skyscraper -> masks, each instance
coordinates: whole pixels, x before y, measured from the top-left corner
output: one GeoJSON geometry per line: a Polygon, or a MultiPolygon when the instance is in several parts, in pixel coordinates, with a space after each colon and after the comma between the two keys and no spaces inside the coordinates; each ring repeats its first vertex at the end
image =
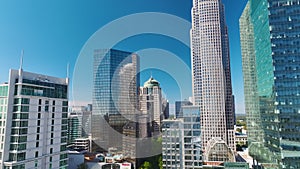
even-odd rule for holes
{"type": "Polygon", "coordinates": [[[93,143],[93,151],[106,151],[110,148],[116,148],[120,151],[122,151],[122,137],[124,125],[129,121],[135,121],[134,116],[137,113],[138,97],[137,93],[138,89],[137,84],[139,84],[139,78],[137,74],[139,67],[139,59],[137,55],[129,52],[111,49],[102,49],[100,50],[95,50],[94,53],[93,101],[92,122],[91,128],[93,143]]]}
{"type": "Polygon", "coordinates": [[[75,139],[83,137],[82,136],[82,112],[74,112],[74,108],[70,114],[69,112],[68,119],[68,144],[71,144],[75,139]]]}
{"type": "Polygon", "coordinates": [[[68,78],[59,78],[27,72],[21,70],[10,70],[9,78],[9,82],[0,86],[0,128],[1,132],[0,163],[0,168],[43,168],[47,169],[54,168],[68,168],[66,147],[67,143],[67,122],[68,100],[68,78]]]}
{"type": "Polygon", "coordinates": [[[140,104],[141,114],[144,115],[148,115],[149,117],[150,122],[152,122],[151,126],[152,128],[152,135],[156,135],[156,136],[160,134],[161,122],[162,121],[164,117],[162,107],[162,95],[160,86],[159,82],[152,77],[150,77],[150,79],[145,82],[143,87],[140,87],[139,95],[140,99],[140,104]]]}
{"type": "Polygon", "coordinates": [[[300,168],[300,96],[300,63],[300,40],[299,42],[300,32],[299,21],[300,1],[260,0],[249,0],[240,19],[241,39],[245,93],[249,147],[249,154],[266,168],[300,168]]]}
{"type": "Polygon", "coordinates": [[[207,160],[208,151],[208,142],[216,140],[222,140],[233,150],[235,150],[234,139],[234,115],[232,91],[231,80],[230,63],[228,37],[227,27],[225,22],[224,11],[224,7],[221,0],[193,0],[192,17],[191,42],[192,76],[194,105],[200,106],[201,116],[202,148],[204,152],[204,159],[207,160]]]}

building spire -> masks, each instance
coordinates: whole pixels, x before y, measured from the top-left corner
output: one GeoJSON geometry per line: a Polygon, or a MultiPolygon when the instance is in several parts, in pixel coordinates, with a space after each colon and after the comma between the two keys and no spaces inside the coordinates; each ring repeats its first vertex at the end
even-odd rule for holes
{"type": "Polygon", "coordinates": [[[22,70],[23,66],[23,59],[24,53],[24,49],[22,49],[20,59],[20,68],[18,69],[22,70]]]}
{"type": "Polygon", "coordinates": [[[67,69],[66,74],[67,72],[66,79],[66,83],[69,84],[69,61],[67,64],[67,69]]]}
{"type": "Polygon", "coordinates": [[[69,67],[70,65],[68,61],[67,66],[67,78],[69,78],[69,67]]]}

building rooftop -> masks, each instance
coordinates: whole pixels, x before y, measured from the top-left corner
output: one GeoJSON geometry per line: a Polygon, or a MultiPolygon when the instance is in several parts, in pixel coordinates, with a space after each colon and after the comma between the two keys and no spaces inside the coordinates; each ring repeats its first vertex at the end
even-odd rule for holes
{"type": "Polygon", "coordinates": [[[144,83],[144,87],[151,88],[156,87],[154,86],[158,86],[159,88],[160,85],[158,81],[156,80],[151,76],[149,79],[150,80],[148,80],[144,83]]]}

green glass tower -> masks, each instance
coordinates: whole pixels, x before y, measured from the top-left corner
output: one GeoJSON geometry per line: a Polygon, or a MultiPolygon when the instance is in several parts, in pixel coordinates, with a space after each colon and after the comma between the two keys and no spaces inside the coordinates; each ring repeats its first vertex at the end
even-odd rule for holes
{"type": "Polygon", "coordinates": [[[300,43],[299,39],[300,35],[300,18],[299,14],[300,8],[300,1],[264,0],[249,0],[240,19],[240,29],[242,52],[245,96],[248,129],[249,151],[251,156],[266,168],[300,168],[300,79],[300,43]]]}

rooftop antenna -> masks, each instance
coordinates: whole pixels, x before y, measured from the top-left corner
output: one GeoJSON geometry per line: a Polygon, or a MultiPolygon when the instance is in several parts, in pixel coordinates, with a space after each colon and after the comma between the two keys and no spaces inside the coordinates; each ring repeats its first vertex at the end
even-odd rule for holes
{"type": "Polygon", "coordinates": [[[70,65],[68,61],[67,66],[67,78],[69,78],[69,67],[70,65]]]}
{"type": "Polygon", "coordinates": [[[24,49],[22,49],[20,59],[20,68],[18,69],[22,70],[23,66],[23,59],[24,53],[24,49]]]}
{"type": "MultiPolygon", "coordinates": [[[[22,70],[23,65],[23,61],[24,49],[21,51],[20,62],[20,66],[19,70],[18,74],[19,72],[19,76],[18,83],[20,83],[20,85],[23,81],[23,68],[22,70]]],[[[21,95],[21,89],[23,88],[19,87],[18,86],[17,94],[20,95],[21,95]]]]}
{"type": "Polygon", "coordinates": [[[69,84],[69,63],[67,63],[67,72],[66,83],[69,84]]]}

